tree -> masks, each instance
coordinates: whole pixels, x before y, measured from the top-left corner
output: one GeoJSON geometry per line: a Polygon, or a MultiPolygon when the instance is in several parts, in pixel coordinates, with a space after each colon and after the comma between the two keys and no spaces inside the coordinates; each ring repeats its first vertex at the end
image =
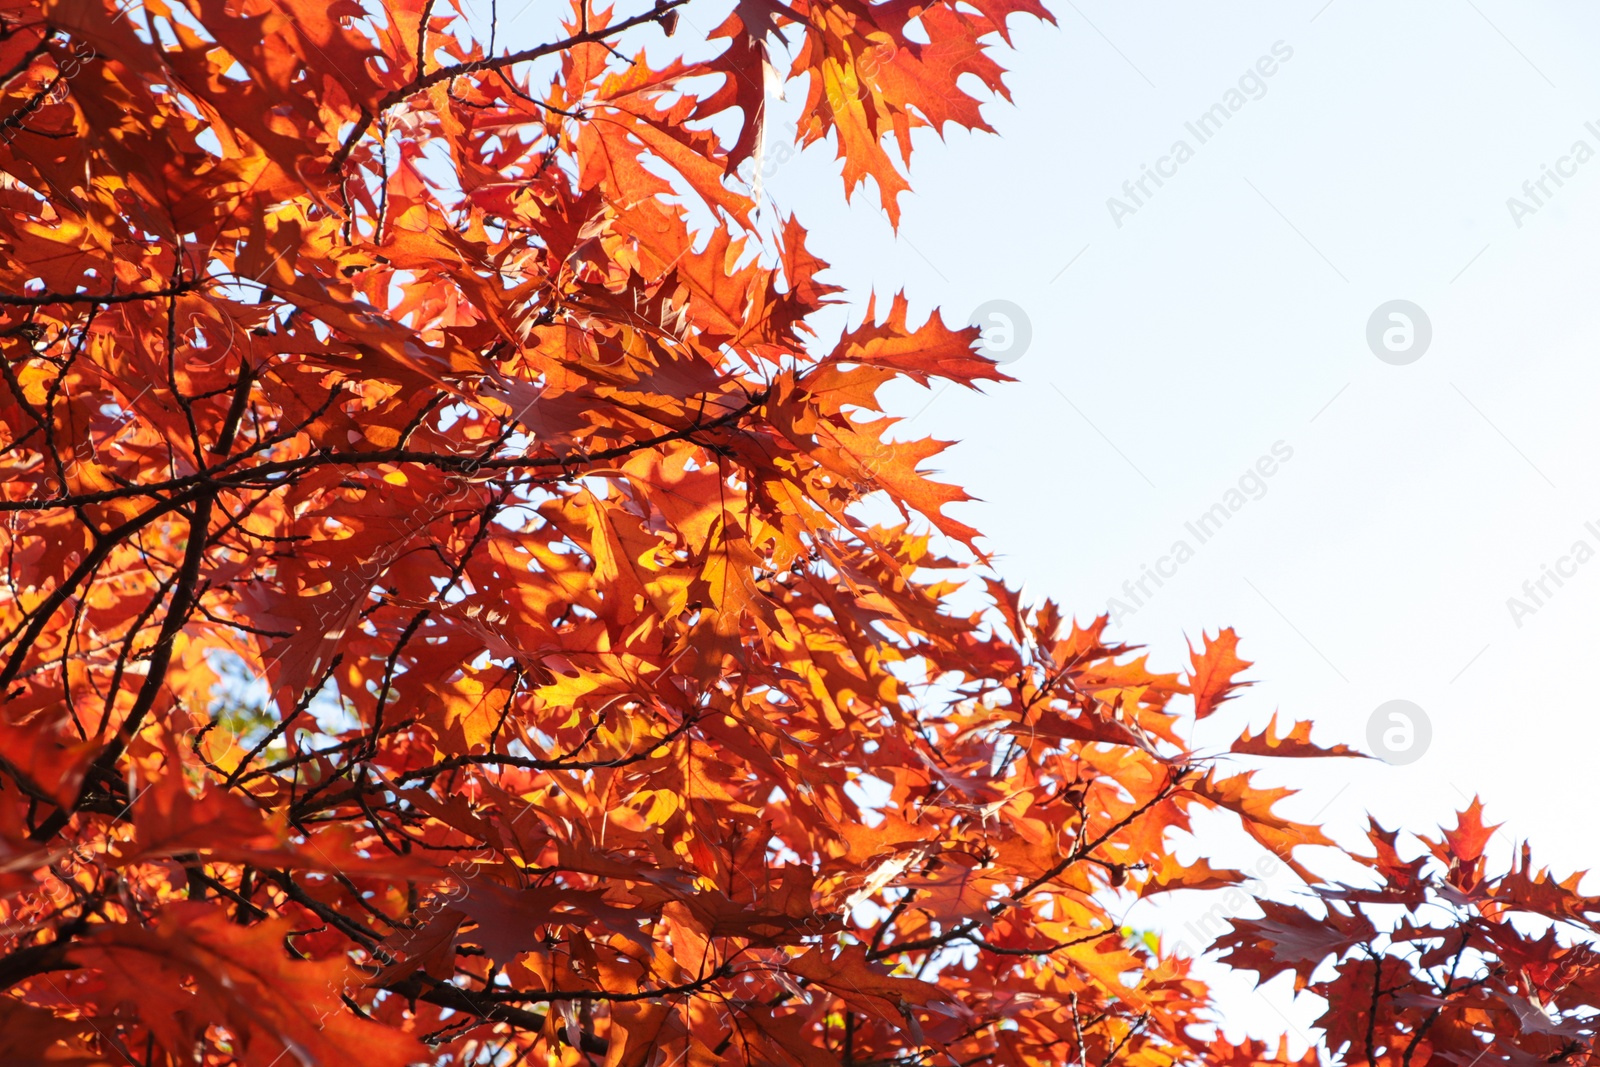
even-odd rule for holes
{"type": "MultiPolygon", "coordinates": [[[[838,296],[798,222],[760,205],[760,170],[793,149],[764,118],[773,79],[804,87],[798,143],[836,145],[847,195],[875,195],[893,220],[917,128],[987,128],[967,85],[1005,94],[990,49],[1013,14],[1050,17],[1034,0],[931,4],[742,0],[707,37],[713,57],[660,59],[690,0],[664,0],[628,16],[575,6],[556,39],[510,52],[467,11],[424,3],[8,0],[0,11],[0,349],[3,494],[0,709],[0,1050],[7,1064],[549,1063],[1044,1064],[1286,1063],[1287,1053],[1223,1038],[1189,959],[1113,918],[1141,895],[1236,888],[1246,875],[1173,855],[1194,810],[1220,810],[1319,889],[1317,915],[1273,905],[1223,938],[1232,962],[1324,993],[1329,1047],[1370,1063],[1588,1061],[1594,955],[1570,933],[1539,938],[1509,920],[1513,908],[1587,931],[1596,904],[1527,865],[1488,878],[1477,808],[1424,859],[1401,860],[1396,837],[1374,829],[1373,888],[1319,884],[1295,850],[1332,841],[1273,812],[1282,795],[1182,741],[1245,682],[1232,630],[1204,640],[1183,675],[1155,673],[1131,648],[987,577],[976,532],[944,509],[967,498],[922,470],[941,443],[891,440],[876,394],[890,381],[1002,382],[1004,376],[937,316],[914,328],[898,295],[826,346],[815,320],[838,296]],[[1443,902],[1451,921],[1370,921],[1443,902]],[[987,593],[976,612],[954,602],[964,575],[987,593]]],[[[1234,758],[1355,755],[1314,745],[1306,723],[1234,742],[1234,758]]]]}

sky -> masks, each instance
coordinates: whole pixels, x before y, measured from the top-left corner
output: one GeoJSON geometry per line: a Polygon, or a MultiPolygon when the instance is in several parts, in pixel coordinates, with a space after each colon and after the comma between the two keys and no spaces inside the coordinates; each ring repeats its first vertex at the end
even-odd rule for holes
{"type": "MultiPolygon", "coordinates": [[[[1148,646],[1155,667],[1179,670],[1189,641],[1233,625],[1257,683],[1196,737],[1215,745],[1273,715],[1315,721],[1315,740],[1375,750],[1392,729],[1393,759],[1272,770],[1262,778],[1302,790],[1280,809],[1355,843],[1368,817],[1426,832],[1481,795],[1503,856],[1517,839],[1564,875],[1600,858],[1586,803],[1600,728],[1595,687],[1582,680],[1600,630],[1600,429],[1592,413],[1599,388],[1600,72],[1589,55],[1600,36],[1600,8],[1571,2],[1458,0],[1177,3],[1045,0],[1058,25],[1013,18],[1014,51],[1000,50],[1012,98],[983,108],[996,133],[921,132],[898,233],[865,190],[845,206],[830,148],[812,149],[774,168],[763,189],[780,212],[797,214],[858,312],[867,293],[908,292],[915,320],[936,310],[954,327],[996,300],[1012,307],[1011,384],[896,392],[900,433],[959,441],[936,463],[980,500],[957,514],[986,533],[999,570],[1032,597],[1052,597],[1083,620],[1111,609],[1114,636],[1148,646]]],[[[1231,1029],[1304,1034],[1319,1004],[1237,976],[1222,983],[1231,1029]]],[[[1222,836],[1208,839],[1207,854],[1248,865],[1253,854],[1222,836]]],[[[1129,918],[1181,934],[1183,910],[1129,918]]],[[[1293,875],[1279,869],[1263,879],[1269,892],[1293,895],[1293,875]]],[[[533,18],[502,29],[512,47],[538,32],[533,18]]]]}

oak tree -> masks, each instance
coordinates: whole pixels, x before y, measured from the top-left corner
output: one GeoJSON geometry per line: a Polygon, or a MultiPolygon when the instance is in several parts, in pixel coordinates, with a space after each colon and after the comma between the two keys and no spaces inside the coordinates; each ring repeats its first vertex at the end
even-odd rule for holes
{"type": "Polygon", "coordinates": [[[1324,994],[1328,1048],[1369,1064],[1588,1062],[1594,957],[1572,934],[1530,933],[1513,912],[1587,930],[1596,903],[1528,865],[1490,878],[1476,808],[1427,855],[1402,860],[1394,836],[1374,829],[1370,887],[1324,885],[1296,851],[1331,839],[1274,811],[1287,790],[1260,787],[1242,760],[1355,755],[1314,745],[1304,722],[1201,753],[1184,739],[1246,683],[1232,630],[1205,639],[1175,675],[1050,602],[1026,604],[989,569],[977,532],[948,510],[967,498],[926,471],[942,443],[892,440],[880,391],[899,380],[980,386],[1005,377],[939,316],[914,324],[896,294],[832,339],[819,321],[841,297],[796,218],[779,216],[758,185],[775,152],[834,150],[846,195],[896,218],[913,145],[930,130],[987,128],[974,93],[1006,95],[994,56],[1014,16],[1049,19],[1037,0],[737,0],[662,0],[630,12],[572,6],[548,40],[510,48],[498,14],[422,0],[0,0],[0,989],[0,1057],[6,1064],[845,1064],[1283,1064],[1288,1047],[1226,1039],[1189,958],[1117,921],[1132,900],[1240,886],[1246,874],[1175,858],[1196,811],[1221,812],[1317,888],[1313,913],[1271,903],[1223,939],[1230,962],[1324,994]],[[790,145],[770,115],[785,83],[800,117],[790,145]]]}

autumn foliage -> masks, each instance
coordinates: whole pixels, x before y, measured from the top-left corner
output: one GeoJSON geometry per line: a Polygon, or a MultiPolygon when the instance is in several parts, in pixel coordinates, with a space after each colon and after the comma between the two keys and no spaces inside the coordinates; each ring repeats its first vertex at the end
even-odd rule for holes
{"type": "Polygon", "coordinates": [[[1117,921],[1136,898],[1236,887],[1245,874],[1176,858],[1196,812],[1221,813],[1307,880],[1306,909],[1269,901],[1220,940],[1224,962],[1322,994],[1327,1052],[1367,1064],[1590,1063],[1600,960],[1588,946],[1600,904],[1529,864],[1491,873],[1478,807],[1425,849],[1374,826],[1360,886],[1323,883],[1300,850],[1330,839],[1274,812],[1287,790],[1254,785],[1253,760],[1355,755],[1313,744],[1308,723],[1243,734],[1228,752],[1194,752],[1185,739],[1245,683],[1233,631],[1203,638],[1182,674],[1160,674],[1105,630],[1008,590],[952,507],[966,496],[926,473],[939,442],[892,442],[878,392],[892,381],[1003,382],[968,330],[908,321],[906,300],[887,296],[834,340],[817,319],[840,296],[804,236],[750,181],[780,133],[765,115],[785,82],[800,144],[837,152],[845,192],[896,217],[917,130],[988,129],[969,90],[1004,94],[994,57],[1013,15],[1049,19],[1036,0],[661,1],[633,13],[572,8],[556,36],[516,50],[483,14],[420,2],[5,0],[0,5],[0,692],[0,1062],[7,1064],[416,1064],[1146,1065],[1291,1063],[1287,1045],[1228,1039],[1189,958],[1117,921]]]}

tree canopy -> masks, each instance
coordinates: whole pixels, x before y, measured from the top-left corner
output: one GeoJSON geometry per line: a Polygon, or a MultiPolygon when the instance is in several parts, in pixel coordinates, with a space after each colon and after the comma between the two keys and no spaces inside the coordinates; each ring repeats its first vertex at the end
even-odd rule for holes
{"type": "Polygon", "coordinates": [[[758,184],[771,152],[833,148],[846,195],[896,218],[918,130],[987,129],[976,94],[1006,96],[995,57],[1013,17],[1050,19],[1038,1],[662,0],[636,11],[573,7],[550,40],[512,50],[495,13],[419,0],[3,0],[0,4],[0,693],[0,1059],[7,1064],[441,1064],[1124,1065],[1293,1063],[1287,1044],[1227,1038],[1188,953],[1119,923],[1130,902],[1162,893],[1236,893],[1248,874],[1176,858],[1196,812],[1220,812],[1307,881],[1305,908],[1265,900],[1219,940],[1223,962],[1322,995],[1326,1053],[1371,1065],[1591,1063],[1600,960],[1589,946],[1600,903],[1518,856],[1493,870],[1477,803],[1435,841],[1372,827],[1360,885],[1325,882],[1300,851],[1333,840],[1274,811],[1289,790],[1255,784],[1258,759],[1360,757],[1296,722],[1199,752],[1184,739],[1247,683],[1233,630],[1207,635],[1176,674],[1049,601],[1026,603],[992,571],[977,532],[950,510],[968,497],[927,471],[942,442],[894,439],[880,392],[892,382],[1002,383],[1006,376],[938,315],[915,325],[903,295],[885,295],[833,340],[818,319],[842,299],[796,218],[777,216],[758,184]],[[791,145],[765,113],[785,85],[801,116],[791,145]]]}

